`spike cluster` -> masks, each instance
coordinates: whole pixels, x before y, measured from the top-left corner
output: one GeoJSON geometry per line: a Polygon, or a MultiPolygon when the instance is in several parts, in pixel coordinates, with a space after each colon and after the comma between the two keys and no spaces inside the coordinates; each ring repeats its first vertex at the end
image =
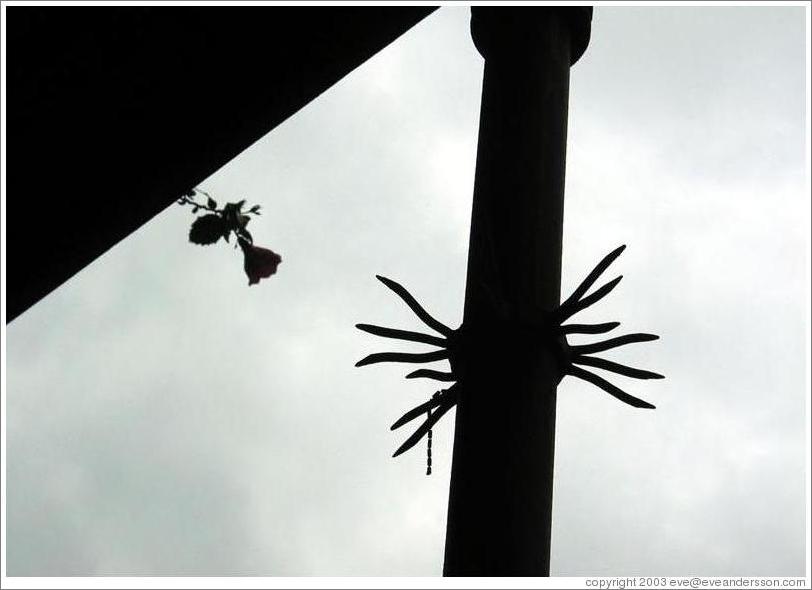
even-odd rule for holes
{"type": "MultiPolygon", "coordinates": [[[[441,323],[430,315],[402,285],[386,277],[376,276],[380,281],[400,297],[424,323],[443,336],[438,336],[417,332],[401,330],[366,324],[356,324],[358,329],[377,336],[427,344],[439,347],[437,350],[426,353],[409,353],[387,352],[371,354],[356,363],[357,367],[383,362],[424,363],[447,359],[450,355],[450,343],[455,331],[441,323]]],[[[423,436],[428,434],[433,426],[457,401],[457,383],[449,388],[438,392],[428,401],[412,409],[395,422],[390,428],[394,430],[425,414],[427,418],[396,451],[392,457],[396,457],[414,446],[423,436]]],[[[427,378],[447,382],[456,380],[453,373],[426,369],[419,369],[408,374],[406,378],[427,378]]]]}
{"type": "MultiPolygon", "coordinates": [[[[595,385],[616,398],[634,407],[654,409],[655,406],[625,392],[601,377],[579,366],[583,365],[598,368],[617,374],[639,379],[663,379],[663,375],[631,367],[597,357],[589,356],[590,354],[609,350],[626,344],[651,341],[658,339],[657,335],[641,333],[633,333],[586,345],[569,346],[570,358],[565,373],[595,385]]],[[[581,324],[561,324],[572,316],[595,303],[610,293],[621,280],[622,275],[605,284],[590,295],[585,296],[586,293],[611,264],[627,247],[622,245],[604,257],[575,290],[569,298],[562,303],[554,313],[555,320],[561,334],[596,334],[608,332],[619,326],[619,322],[587,325],[581,324]]]]}
{"type": "MultiPolygon", "coordinates": [[[[631,395],[599,376],[583,367],[587,366],[638,379],[663,379],[662,375],[590,355],[627,344],[657,340],[658,335],[633,333],[586,345],[569,346],[564,338],[570,334],[604,334],[619,326],[619,322],[596,324],[563,324],[572,316],[599,301],[613,290],[623,277],[619,276],[588,295],[585,294],[625,248],[625,244],[611,252],[596,266],[570,296],[552,314],[554,329],[561,338],[562,358],[566,359],[564,373],[591,383],[623,402],[638,408],[655,408],[652,404],[631,395]]],[[[462,329],[453,330],[432,317],[402,285],[388,278],[377,276],[380,281],[402,299],[424,324],[439,334],[435,335],[365,324],[356,324],[358,329],[377,336],[427,344],[438,348],[426,353],[383,352],[371,354],[356,363],[357,367],[383,362],[425,363],[449,359],[460,354],[459,341],[462,329]]],[[[426,435],[431,439],[431,429],[457,402],[464,384],[455,373],[423,368],[410,372],[405,378],[427,378],[443,382],[456,382],[448,388],[435,393],[432,398],[407,412],[390,427],[394,430],[422,416],[427,418],[394,453],[394,458],[410,449],[426,435]]],[[[427,474],[431,473],[431,449],[429,445],[427,463],[427,474]]]]}

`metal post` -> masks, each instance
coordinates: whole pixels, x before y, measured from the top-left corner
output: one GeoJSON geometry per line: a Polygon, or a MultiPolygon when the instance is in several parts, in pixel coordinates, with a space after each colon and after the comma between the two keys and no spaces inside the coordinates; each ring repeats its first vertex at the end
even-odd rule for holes
{"type": "Polygon", "coordinates": [[[552,348],[532,336],[560,302],[560,287],[569,68],[585,49],[589,38],[591,8],[511,8],[473,7],[471,23],[472,38],[485,61],[464,315],[466,357],[464,394],[458,401],[449,502],[444,576],[549,576],[549,564],[555,429],[556,387],[560,378],[552,348]]]}

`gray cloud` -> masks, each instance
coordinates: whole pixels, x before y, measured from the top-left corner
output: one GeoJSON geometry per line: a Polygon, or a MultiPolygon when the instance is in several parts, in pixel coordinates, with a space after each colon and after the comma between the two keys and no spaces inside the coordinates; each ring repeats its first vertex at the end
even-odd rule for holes
{"type": "MultiPolygon", "coordinates": [[[[13,575],[128,574],[437,575],[441,572],[453,418],[435,430],[435,474],[426,479],[422,447],[394,461],[389,457],[404,435],[389,432],[390,421],[433,392],[427,386],[403,381],[401,368],[354,368],[352,363],[381,345],[352,327],[359,320],[414,329],[410,311],[373,278],[377,272],[400,280],[448,324],[461,321],[482,64],[468,37],[467,8],[442,8],[203,183],[218,199],[262,202],[265,214],[251,223],[255,239],[284,257],[277,276],[248,289],[238,249],[194,247],[185,242],[189,212],[171,207],[8,327],[8,574],[13,575]]],[[[804,282],[810,206],[803,187],[804,12],[799,8],[596,8],[592,45],[572,73],[563,284],[566,292],[606,252],[621,242],[631,244],[617,265],[625,281],[589,318],[623,321],[623,329],[660,332],[663,340],[616,354],[615,358],[666,373],[666,382],[629,384],[630,390],[659,405],[656,413],[635,412],[591,387],[566,379],[560,387],[552,570],[558,574],[804,574],[804,431],[807,312],[804,282]]]]}

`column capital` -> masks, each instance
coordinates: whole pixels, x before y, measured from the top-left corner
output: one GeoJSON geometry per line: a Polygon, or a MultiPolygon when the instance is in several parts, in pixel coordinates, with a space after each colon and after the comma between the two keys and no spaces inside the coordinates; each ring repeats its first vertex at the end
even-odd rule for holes
{"type": "Polygon", "coordinates": [[[585,51],[590,39],[592,11],[591,6],[557,7],[536,6],[532,7],[504,7],[484,6],[471,8],[471,35],[480,54],[487,59],[496,57],[529,58],[545,50],[553,36],[566,35],[569,40],[569,57],[570,65],[574,64],[585,51]]]}

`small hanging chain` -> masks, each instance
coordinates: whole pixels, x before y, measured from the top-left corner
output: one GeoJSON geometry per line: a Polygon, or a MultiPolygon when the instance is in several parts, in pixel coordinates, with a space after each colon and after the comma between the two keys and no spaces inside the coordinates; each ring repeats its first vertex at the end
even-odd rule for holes
{"type": "MultiPolygon", "coordinates": [[[[432,471],[432,431],[430,428],[427,433],[427,463],[426,476],[431,475],[432,471]]],[[[439,397],[444,390],[440,390],[433,394],[432,399],[439,397]]],[[[427,418],[431,418],[431,411],[430,408],[427,412],[427,418]]]]}

